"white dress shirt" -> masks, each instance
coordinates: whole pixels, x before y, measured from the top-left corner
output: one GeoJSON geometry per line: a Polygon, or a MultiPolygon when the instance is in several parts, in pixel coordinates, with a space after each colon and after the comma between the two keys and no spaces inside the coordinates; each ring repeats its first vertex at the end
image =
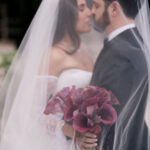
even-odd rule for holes
{"type": "Polygon", "coordinates": [[[130,29],[135,27],[135,24],[129,24],[127,25],[126,25],[118,29],[117,29],[109,34],[108,37],[108,41],[110,41],[118,35],[126,30],[130,29]]]}

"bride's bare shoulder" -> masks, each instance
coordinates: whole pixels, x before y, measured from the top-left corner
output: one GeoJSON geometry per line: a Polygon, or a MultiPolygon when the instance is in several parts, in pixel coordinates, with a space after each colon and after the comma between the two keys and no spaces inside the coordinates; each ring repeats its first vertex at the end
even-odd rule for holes
{"type": "Polygon", "coordinates": [[[51,50],[50,55],[50,59],[51,61],[56,63],[62,61],[64,59],[65,55],[65,54],[61,49],[56,47],[52,47],[51,50]]]}
{"type": "Polygon", "coordinates": [[[56,47],[52,47],[50,53],[50,72],[53,76],[54,75],[58,76],[63,69],[64,71],[65,65],[65,61],[67,56],[66,55],[61,49],[56,47]]]}

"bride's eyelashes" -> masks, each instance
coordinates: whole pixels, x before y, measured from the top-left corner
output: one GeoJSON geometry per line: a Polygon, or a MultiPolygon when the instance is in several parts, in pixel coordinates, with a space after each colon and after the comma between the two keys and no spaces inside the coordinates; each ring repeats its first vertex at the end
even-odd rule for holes
{"type": "Polygon", "coordinates": [[[82,3],[79,7],[79,11],[83,12],[85,9],[85,5],[83,4],[82,3]]]}

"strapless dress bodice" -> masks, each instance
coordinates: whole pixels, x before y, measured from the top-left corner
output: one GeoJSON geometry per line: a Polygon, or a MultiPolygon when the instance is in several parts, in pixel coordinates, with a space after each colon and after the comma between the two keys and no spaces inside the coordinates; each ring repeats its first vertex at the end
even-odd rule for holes
{"type": "Polygon", "coordinates": [[[48,90],[49,95],[54,94],[59,91],[65,87],[72,87],[74,84],[76,87],[77,88],[83,88],[90,84],[90,81],[92,76],[92,72],[84,71],[86,70],[76,69],[68,69],[64,71],[59,75],[61,76],[57,77],[52,75],[47,75],[37,76],[38,82],[37,87],[38,87],[44,82],[48,83],[48,90]]]}
{"type": "Polygon", "coordinates": [[[57,79],[57,83],[54,93],[55,93],[65,87],[72,87],[74,85],[78,88],[82,88],[88,85],[89,85],[92,75],[92,72],[84,71],[86,70],[76,69],[69,69],[64,71],[63,71],[59,77],[57,79]]]}

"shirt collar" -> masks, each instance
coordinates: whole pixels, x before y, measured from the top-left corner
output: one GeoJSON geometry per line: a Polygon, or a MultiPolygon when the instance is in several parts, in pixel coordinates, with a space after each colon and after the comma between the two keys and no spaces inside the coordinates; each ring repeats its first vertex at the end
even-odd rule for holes
{"type": "Polygon", "coordinates": [[[108,37],[108,41],[110,41],[118,35],[126,30],[131,29],[129,28],[134,28],[135,26],[135,24],[129,24],[127,25],[126,25],[118,29],[117,29],[109,34],[108,37]]]}

